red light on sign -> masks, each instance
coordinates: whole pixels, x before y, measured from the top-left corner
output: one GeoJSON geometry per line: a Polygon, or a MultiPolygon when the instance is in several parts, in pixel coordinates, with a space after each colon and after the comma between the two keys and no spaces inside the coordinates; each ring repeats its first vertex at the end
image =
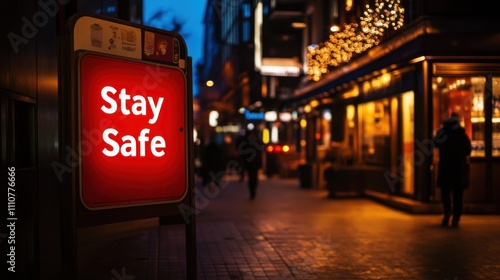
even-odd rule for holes
{"type": "Polygon", "coordinates": [[[183,198],[187,190],[186,169],[186,113],[185,109],[186,87],[186,78],[180,69],[88,54],[80,59],[80,139],[82,155],[80,193],[83,204],[89,208],[116,207],[178,201],[183,198]]]}

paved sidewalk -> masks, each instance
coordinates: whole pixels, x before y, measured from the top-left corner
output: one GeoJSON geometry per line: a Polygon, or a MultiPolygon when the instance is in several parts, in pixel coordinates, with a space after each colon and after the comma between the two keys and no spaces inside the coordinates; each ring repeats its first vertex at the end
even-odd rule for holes
{"type": "MultiPolygon", "coordinates": [[[[464,215],[459,229],[445,228],[440,227],[441,215],[431,214],[416,215],[398,211],[367,199],[357,198],[344,198],[328,199],[326,190],[300,189],[298,179],[261,178],[255,201],[250,199],[246,184],[234,178],[226,180],[227,185],[205,205],[197,217],[198,279],[424,279],[449,280],[500,279],[500,215],[464,215]]],[[[147,219],[79,230],[80,279],[132,280],[161,279],[185,279],[185,249],[183,225],[158,225],[158,219],[147,219]]]]}

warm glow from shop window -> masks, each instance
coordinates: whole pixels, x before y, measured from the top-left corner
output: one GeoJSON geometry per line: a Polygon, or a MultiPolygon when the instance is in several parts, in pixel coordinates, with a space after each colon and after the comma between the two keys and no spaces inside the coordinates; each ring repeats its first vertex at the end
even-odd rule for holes
{"type": "Polygon", "coordinates": [[[259,1],[256,6],[255,10],[254,23],[254,60],[255,70],[260,71],[260,69],[262,65],[262,52],[261,35],[263,19],[263,6],[262,2],[259,1]]]}
{"type": "Polygon", "coordinates": [[[306,23],[304,22],[292,22],[292,24],[291,24],[293,28],[302,29],[307,27],[306,23]]]}
{"type": "Polygon", "coordinates": [[[347,91],[343,94],[342,93],[342,98],[345,99],[356,97],[359,95],[359,88],[360,87],[356,86],[351,89],[347,91]]]}
{"type": "Polygon", "coordinates": [[[313,108],[317,107],[319,105],[319,101],[317,100],[312,100],[309,104],[310,107],[313,108]]]}
{"type": "Polygon", "coordinates": [[[371,85],[369,81],[365,81],[362,85],[363,92],[369,92],[371,89],[371,85]]]}
{"type": "Polygon", "coordinates": [[[265,112],[264,117],[265,121],[267,121],[272,122],[277,120],[278,116],[278,115],[276,111],[267,111],[269,112],[265,112]]]}
{"type": "Polygon", "coordinates": [[[387,73],[385,74],[383,74],[380,78],[381,83],[383,87],[386,87],[390,85],[391,79],[391,75],[387,73]]]}
{"type": "Polygon", "coordinates": [[[265,82],[263,82],[261,86],[261,94],[262,98],[266,98],[268,95],[268,90],[267,83],[265,82]]]}
{"type": "Polygon", "coordinates": [[[340,26],[339,26],[335,24],[331,26],[330,29],[331,32],[336,32],[340,31],[340,26]]]}
{"type": "Polygon", "coordinates": [[[332,119],[332,115],[330,110],[328,109],[327,109],[323,111],[323,119],[328,120],[326,121],[330,121],[332,119]]]}
{"type": "Polygon", "coordinates": [[[355,109],[354,105],[348,105],[346,108],[346,115],[349,127],[352,128],[355,126],[354,118],[355,114],[355,109]]]}
{"type": "Polygon", "coordinates": [[[288,112],[280,112],[278,116],[279,120],[283,122],[290,122],[292,119],[292,114],[288,112]]]}
{"type": "Polygon", "coordinates": [[[312,109],[310,105],[305,105],[303,109],[305,113],[310,113],[312,109]]]}
{"type": "Polygon", "coordinates": [[[275,125],[273,125],[271,129],[271,142],[274,143],[278,143],[279,139],[278,127],[275,125]]]}
{"type": "Polygon", "coordinates": [[[353,0],[346,0],[345,3],[346,7],[345,8],[346,11],[350,11],[352,8],[353,4],[353,0]]]}
{"type": "Polygon", "coordinates": [[[270,141],[270,136],[269,129],[265,128],[264,130],[263,128],[262,135],[262,140],[264,144],[268,144],[270,141]]]}
{"type": "Polygon", "coordinates": [[[217,111],[211,111],[209,114],[209,125],[212,127],[216,127],[218,123],[217,118],[218,120],[219,114],[217,111]]]}
{"type": "Polygon", "coordinates": [[[302,139],[301,141],[300,139],[300,145],[301,147],[305,147],[307,143],[306,140],[302,139]]]}
{"type": "Polygon", "coordinates": [[[303,129],[304,128],[307,126],[307,121],[305,119],[301,119],[303,120],[300,120],[300,125],[303,129]]]}

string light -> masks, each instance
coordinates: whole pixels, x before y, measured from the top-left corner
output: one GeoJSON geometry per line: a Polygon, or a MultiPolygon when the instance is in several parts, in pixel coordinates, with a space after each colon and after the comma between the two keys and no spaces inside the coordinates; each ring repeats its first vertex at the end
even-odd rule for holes
{"type": "Polygon", "coordinates": [[[376,0],[374,9],[367,5],[362,17],[361,16],[358,23],[346,24],[343,30],[329,35],[329,40],[314,46],[309,46],[307,55],[308,65],[308,79],[316,81],[320,80],[321,76],[328,73],[330,67],[335,67],[343,63],[347,63],[352,57],[354,53],[359,54],[379,44],[380,40],[386,30],[390,28],[397,30],[403,26],[404,16],[404,9],[400,4],[400,0],[376,0]]]}

